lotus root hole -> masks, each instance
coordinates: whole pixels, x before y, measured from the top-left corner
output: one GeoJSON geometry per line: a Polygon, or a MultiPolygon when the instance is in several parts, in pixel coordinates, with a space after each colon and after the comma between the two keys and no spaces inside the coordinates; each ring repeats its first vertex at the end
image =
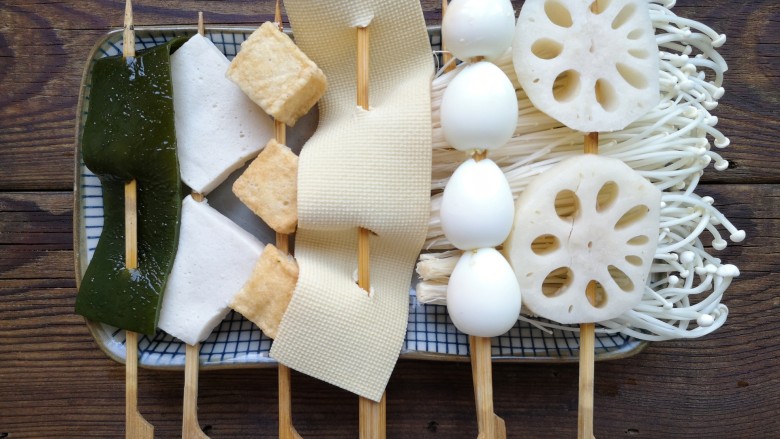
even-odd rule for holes
{"type": "Polygon", "coordinates": [[[615,17],[611,25],[613,29],[617,29],[627,23],[637,11],[635,3],[627,3],[615,17]]]}
{"type": "Polygon", "coordinates": [[[553,95],[556,101],[563,103],[574,100],[573,99],[578,95],[581,84],[580,75],[576,70],[569,69],[559,74],[556,78],[553,85],[553,95]]]}
{"type": "Polygon", "coordinates": [[[621,63],[617,63],[616,68],[621,77],[631,86],[637,89],[643,89],[648,87],[648,83],[647,79],[643,73],[636,69],[625,64],[621,63]]]}
{"type": "Polygon", "coordinates": [[[554,207],[557,214],[560,218],[566,221],[572,221],[578,215],[580,208],[579,198],[577,196],[573,191],[567,189],[561,191],[556,195],[554,207]]]}
{"type": "Polygon", "coordinates": [[[545,296],[550,298],[558,296],[564,292],[572,282],[573,274],[569,267],[561,267],[554,270],[547,275],[542,286],[542,292],[545,296]]]}
{"type": "Polygon", "coordinates": [[[630,264],[637,267],[642,266],[643,262],[643,261],[639,256],[633,255],[626,255],[625,260],[630,264]]]}
{"type": "Polygon", "coordinates": [[[615,229],[618,230],[624,229],[629,227],[644,219],[650,211],[648,207],[644,205],[636,205],[628,211],[619,219],[615,225],[615,229]]]}
{"type": "Polygon", "coordinates": [[[638,246],[647,244],[649,242],[649,238],[647,236],[643,235],[639,235],[628,240],[627,243],[630,245],[638,246]]]}
{"type": "Polygon", "coordinates": [[[597,281],[591,280],[588,284],[586,292],[587,299],[592,306],[596,308],[603,308],[607,303],[607,295],[602,285],[597,281]]]}
{"type": "Polygon", "coordinates": [[[638,49],[634,48],[635,49],[629,49],[628,51],[629,55],[633,56],[635,58],[645,60],[643,59],[647,59],[651,56],[650,55],[646,50],[642,49],[638,49]]]}
{"type": "Polygon", "coordinates": [[[537,58],[548,60],[553,59],[559,56],[563,49],[563,45],[559,42],[549,38],[542,38],[535,41],[531,47],[532,52],[537,58]]]}
{"type": "Polygon", "coordinates": [[[551,253],[555,251],[560,247],[560,243],[557,237],[553,235],[549,234],[545,234],[538,237],[532,242],[531,247],[532,251],[536,254],[540,256],[546,255],[551,253]]]}
{"type": "Polygon", "coordinates": [[[613,181],[608,181],[602,185],[597,195],[596,204],[596,211],[603,212],[611,208],[618,197],[618,185],[613,181]]]}
{"type": "Polygon", "coordinates": [[[556,0],[549,0],[545,2],[544,9],[547,16],[551,22],[561,27],[568,28],[572,26],[573,22],[571,14],[564,4],[556,0]]]}
{"type": "Polygon", "coordinates": [[[594,92],[597,101],[604,110],[608,112],[612,112],[616,110],[618,106],[618,98],[616,92],[609,82],[603,79],[600,79],[596,81],[594,88],[594,92]]]}
{"type": "Polygon", "coordinates": [[[625,272],[614,266],[608,266],[608,271],[613,281],[617,284],[620,289],[626,292],[630,292],[634,290],[634,286],[633,282],[625,272]]]}
{"type": "Polygon", "coordinates": [[[640,28],[638,28],[633,30],[628,33],[627,38],[630,40],[639,40],[644,34],[644,30],[640,28]]]}
{"type": "Polygon", "coordinates": [[[594,0],[591,4],[589,9],[592,13],[597,15],[603,12],[608,9],[611,3],[611,0],[594,0]]]}

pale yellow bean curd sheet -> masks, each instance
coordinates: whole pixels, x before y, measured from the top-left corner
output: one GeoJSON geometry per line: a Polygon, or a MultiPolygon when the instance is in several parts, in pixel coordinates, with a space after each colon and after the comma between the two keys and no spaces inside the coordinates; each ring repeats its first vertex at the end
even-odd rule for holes
{"type": "Polygon", "coordinates": [[[318,129],[301,151],[298,179],[299,228],[296,237],[295,250],[301,276],[269,355],[292,368],[377,402],[381,398],[402,347],[407,324],[409,292],[412,271],[425,237],[429,215],[431,151],[430,83],[434,68],[423,14],[418,0],[374,1],[353,2],[348,0],[321,2],[286,0],[285,6],[297,44],[326,74],[329,88],[320,102],[320,121],[318,129]],[[356,26],[369,26],[370,112],[358,108],[356,104],[356,26]],[[371,296],[356,285],[358,227],[377,233],[370,238],[371,296]]]}

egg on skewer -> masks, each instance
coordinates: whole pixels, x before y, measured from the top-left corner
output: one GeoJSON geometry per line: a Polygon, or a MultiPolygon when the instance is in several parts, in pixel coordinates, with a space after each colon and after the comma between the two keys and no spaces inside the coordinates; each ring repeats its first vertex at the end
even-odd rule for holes
{"type": "Polygon", "coordinates": [[[471,0],[456,0],[448,5],[442,25],[443,44],[464,64],[444,94],[441,107],[441,128],[450,146],[473,156],[455,170],[444,190],[441,213],[442,228],[449,241],[464,252],[457,263],[447,286],[448,312],[457,329],[469,335],[480,438],[505,438],[505,422],[494,413],[492,396],[491,337],[507,332],[516,322],[520,311],[520,289],[510,266],[503,256],[493,248],[507,238],[514,216],[511,190],[504,174],[486,155],[505,144],[513,135],[518,115],[517,101],[512,83],[502,71],[488,60],[496,58],[508,50],[512,37],[514,14],[511,3],[504,0],[479,1],[471,0]]]}

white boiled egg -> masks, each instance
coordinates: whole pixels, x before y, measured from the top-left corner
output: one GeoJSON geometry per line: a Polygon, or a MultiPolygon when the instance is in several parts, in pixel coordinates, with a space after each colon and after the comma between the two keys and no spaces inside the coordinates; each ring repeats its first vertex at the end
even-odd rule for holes
{"type": "Polygon", "coordinates": [[[489,62],[481,61],[464,67],[450,83],[443,95],[440,107],[440,121],[444,136],[450,146],[462,151],[494,149],[504,145],[511,139],[517,124],[518,106],[515,89],[510,80],[497,66],[489,62]]]}
{"type": "Polygon", "coordinates": [[[492,60],[503,54],[510,46],[514,37],[515,18],[514,11],[510,0],[452,0],[448,6],[442,24],[442,37],[445,48],[451,52],[453,56],[461,60],[467,61],[472,58],[480,56],[492,60]]]}
{"type": "Polygon", "coordinates": [[[475,160],[470,158],[459,166],[448,181],[443,194],[440,210],[440,218],[443,231],[448,240],[456,247],[462,250],[470,250],[478,248],[499,246],[507,238],[512,228],[515,208],[511,189],[507,180],[500,168],[490,159],[475,160]]]}
{"type": "Polygon", "coordinates": [[[512,328],[519,316],[521,305],[521,293],[516,277],[510,265],[498,251],[492,248],[484,248],[464,252],[452,272],[447,289],[447,305],[449,316],[458,330],[470,335],[484,337],[491,337],[500,335],[512,328]]]}

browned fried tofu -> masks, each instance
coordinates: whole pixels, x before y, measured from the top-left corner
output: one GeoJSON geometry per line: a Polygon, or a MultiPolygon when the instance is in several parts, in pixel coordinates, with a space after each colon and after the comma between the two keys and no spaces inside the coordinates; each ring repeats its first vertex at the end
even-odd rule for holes
{"type": "Polygon", "coordinates": [[[281,252],[273,244],[267,244],[255,267],[251,276],[240,291],[233,297],[230,307],[257,325],[269,338],[275,338],[282,318],[291,299],[298,277],[298,265],[292,257],[281,252]]]}
{"type": "Polygon", "coordinates": [[[286,146],[279,143],[272,139],[238,179],[234,183],[232,190],[237,197],[274,230],[280,233],[289,234],[295,231],[297,224],[297,179],[298,157],[286,146]]]}
{"type": "Polygon", "coordinates": [[[306,114],[320,98],[326,89],[326,78],[322,71],[273,23],[267,21],[257,29],[241,46],[240,50],[228,68],[226,75],[242,89],[244,93],[270,115],[292,127],[300,117],[306,114]]]}

